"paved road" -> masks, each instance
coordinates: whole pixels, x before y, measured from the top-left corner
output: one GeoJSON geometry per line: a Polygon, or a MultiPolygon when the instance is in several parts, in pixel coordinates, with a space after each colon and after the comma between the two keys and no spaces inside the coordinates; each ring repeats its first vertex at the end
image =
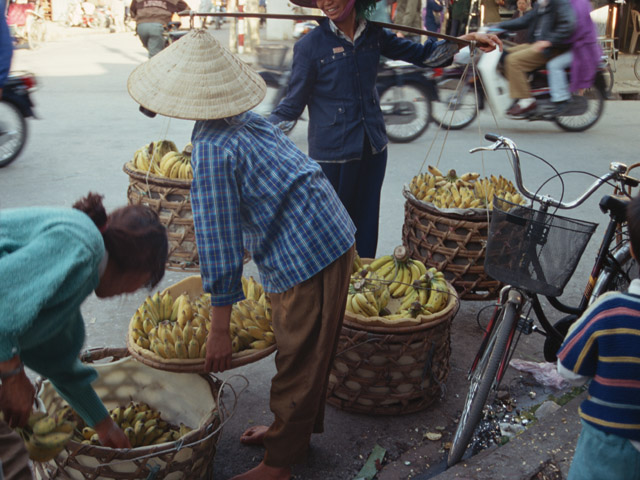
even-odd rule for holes
{"type": "MultiPolygon", "coordinates": [[[[153,140],[168,138],[183,146],[189,141],[192,122],[162,118],[146,119],[126,92],[126,80],[131,71],[147,57],[134,34],[83,34],[47,43],[37,51],[17,50],[12,67],[36,72],[41,86],[34,98],[39,119],[28,122],[32,131],[25,151],[15,163],[0,172],[0,208],[39,205],[69,206],[90,189],[104,194],[108,209],[125,204],[128,179],[121,168],[137,148],[153,140]]],[[[596,174],[605,172],[610,161],[636,162],[638,146],[635,129],[640,111],[640,102],[608,101],[603,119],[592,129],[583,133],[565,133],[552,124],[496,120],[486,111],[466,131],[439,132],[432,125],[422,138],[408,145],[389,145],[389,166],[382,194],[380,254],[389,252],[401,242],[404,200],[401,187],[429,164],[462,172],[501,173],[512,178],[504,153],[468,155],[469,148],[487,143],[482,139],[484,132],[497,132],[513,138],[520,147],[543,157],[561,170],[581,170],[596,174]]],[[[400,467],[416,447],[427,449],[428,456],[398,469],[397,478],[406,478],[443,457],[439,444],[428,445],[422,434],[436,427],[444,427],[447,436],[453,426],[453,412],[460,408],[465,392],[464,373],[469,366],[471,351],[464,347],[479,336],[474,315],[482,304],[465,301],[453,325],[451,369],[444,398],[422,413],[397,417],[376,417],[350,414],[328,407],[325,434],[314,439],[310,462],[295,469],[296,478],[329,480],[353,478],[376,443],[383,446],[400,467]]],[[[248,425],[269,421],[268,388],[274,370],[272,357],[222,376],[243,375],[249,382],[249,388],[241,395],[234,415],[225,425],[215,462],[216,478],[228,478],[255,464],[262,457],[261,449],[238,446],[237,437],[248,425]]],[[[147,294],[141,292],[106,302],[90,297],[82,308],[87,322],[87,347],[123,345],[129,317],[147,294]]],[[[523,167],[526,182],[535,189],[553,174],[550,169],[530,156],[523,167]]],[[[517,353],[524,358],[541,361],[539,338],[527,338],[517,353]]],[[[570,198],[592,181],[585,175],[571,175],[565,183],[566,196],[570,198]]],[[[571,213],[583,219],[600,221],[596,198],[571,213]]],[[[299,124],[291,136],[302,149],[306,149],[305,122],[299,124]]],[[[184,273],[168,272],[160,288],[184,278],[184,273]]],[[[579,283],[568,287],[567,293],[574,297],[582,290],[579,283]]],[[[591,243],[584,260],[591,261],[597,245],[591,243]]],[[[550,182],[551,193],[558,193],[558,182],[550,182]]],[[[588,267],[581,264],[577,273],[585,275],[588,267]]],[[[215,33],[225,42],[225,29],[215,33]]],[[[526,386],[515,393],[526,397],[526,386]]],[[[247,273],[254,274],[256,270],[249,264],[247,273]]]]}

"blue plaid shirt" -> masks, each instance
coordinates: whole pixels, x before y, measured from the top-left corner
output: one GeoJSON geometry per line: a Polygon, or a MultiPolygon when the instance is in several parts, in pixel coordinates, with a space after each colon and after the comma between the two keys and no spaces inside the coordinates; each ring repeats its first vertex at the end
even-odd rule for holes
{"type": "Polygon", "coordinates": [[[355,228],[348,214],[318,164],[307,157],[283,133],[264,118],[251,111],[231,118],[196,122],[192,136],[192,162],[194,177],[191,189],[191,201],[204,290],[212,295],[212,306],[228,305],[244,298],[241,285],[244,249],[249,251],[260,272],[261,281],[266,291],[280,293],[310,278],[342,255],[353,245],[355,228]]]}

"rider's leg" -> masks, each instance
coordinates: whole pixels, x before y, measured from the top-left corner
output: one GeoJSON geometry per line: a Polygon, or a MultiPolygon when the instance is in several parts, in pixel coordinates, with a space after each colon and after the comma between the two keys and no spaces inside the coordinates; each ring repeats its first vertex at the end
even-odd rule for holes
{"type": "Polygon", "coordinates": [[[515,99],[527,99],[531,97],[530,89],[527,77],[528,73],[546,64],[547,58],[541,53],[533,49],[531,44],[522,44],[509,49],[508,54],[505,60],[505,75],[509,83],[511,97],[515,99]]]}
{"type": "Polygon", "coordinates": [[[548,81],[550,90],[550,95],[553,109],[558,108],[563,103],[571,99],[571,95],[566,70],[571,64],[573,58],[573,54],[570,50],[553,58],[547,62],[548,81]]]}

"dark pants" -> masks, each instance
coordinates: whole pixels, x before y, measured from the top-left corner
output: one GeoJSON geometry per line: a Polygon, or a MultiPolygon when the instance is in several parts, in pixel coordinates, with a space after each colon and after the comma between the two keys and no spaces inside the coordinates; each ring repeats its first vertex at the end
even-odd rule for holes
{"type": "Polygon", "coordinates": [[[271,293],[272,318],[277,347],[275,361],[277,372],[272,381],[270,401],[270,407],[275,417],[264,438],[266,450],[264,461],[266,465],[274,467],[288,467],[303,460],[307,453],[312,433],[322,433],[324,428],[324,410],[330,372],[336,352],[343,320],[355,249],[351,247],[347,252],[323,270],[309,279],[282,293],[271,293]]]}
{"type": "Polygon", "coordinates": [[[387,148],[381,152],[373,154],[369,140],[365,135],[365,141],[362,156],[359,160],[342,163],[330,163],[320,162],[321,167],[347,210],[357,229],[355,237],[357,253],[364,258],[375,258],[378,239],[379,218],[381,191],[387,163],[387,148]]]}

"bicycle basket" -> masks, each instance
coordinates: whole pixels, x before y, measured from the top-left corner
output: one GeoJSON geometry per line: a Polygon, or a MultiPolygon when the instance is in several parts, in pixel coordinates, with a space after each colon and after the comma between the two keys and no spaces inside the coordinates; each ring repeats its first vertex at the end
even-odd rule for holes
{"type": "Polygon", "coordinates": [[[597,224],[559,216],[515,204],[494,196],[493,211],[490,224],[484,266],[486,273],[498,281],[518,287],[530,292],[547,296],[559,296],[572,275],[597,224]]]}

